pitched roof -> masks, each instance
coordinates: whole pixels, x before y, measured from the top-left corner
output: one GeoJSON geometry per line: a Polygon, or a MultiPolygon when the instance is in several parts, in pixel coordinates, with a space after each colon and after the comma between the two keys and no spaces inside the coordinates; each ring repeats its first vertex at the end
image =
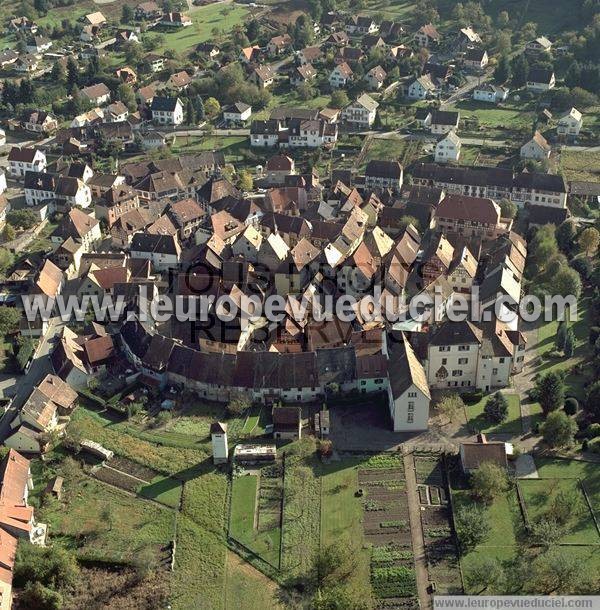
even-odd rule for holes
{"type": "Polygon", "coordinates": [[[494,201],[488,198],[470,197],[465,195],[447,194],[440,203],[434,213],[437,218],[447,219],[461,221],[475,221],[479,223],[486,224],[496,225],[500,218],[500,208],[494,201]]]}
{"type": "Polygon", "coordinates": [[[431,398],[429,387],[423,366],[417,358],[410,344],[402,332],[402,337],[403,341],[391,351],[388,364],[388,369],[393,398],[398,398],[409,388],[414,384],[427,398],[431,398]]]}

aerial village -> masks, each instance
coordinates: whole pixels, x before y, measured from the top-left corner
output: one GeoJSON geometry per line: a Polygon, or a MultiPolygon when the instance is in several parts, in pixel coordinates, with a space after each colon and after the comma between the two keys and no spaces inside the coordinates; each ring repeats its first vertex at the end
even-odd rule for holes
{"type": "Polygon", "coordinates": [[[593,0],[518,3],[432,0],[290,0],[265,4],[221,0],[3,0],[0,14],[0,609],[196,609],[429,610],[438,595],[600,595],[600,264],[600,4],[593,0]],[[158,315],[169,301],[177,310],[158,315]]]}

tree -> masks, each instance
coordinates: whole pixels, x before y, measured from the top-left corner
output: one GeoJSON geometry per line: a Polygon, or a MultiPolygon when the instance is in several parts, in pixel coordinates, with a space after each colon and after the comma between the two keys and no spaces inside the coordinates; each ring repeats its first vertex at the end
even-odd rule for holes
{"type": "Polygon", "coordinates": [[[314,583],[315,588],[321,588],[336,585],[345,580],[354,571],[354,552],[351,546],[337,543],[322,547],[316,553],[313,564],[311,581],[314,583]]]}
{"type": "Polygon", "coordinates": [[[580,275],[581,279],[586,281],[590,279],[594,270],[594,266],[592,262],[589,258],[580,258],[573,259],[571,263],[571,267],[580,275]]]}
{"type": "Polygon", "coordinates": [[[564,297],[571,296],[571,295],[579,298],[582,288],[582,283],[579,273],[570,267],[562,267],[552,280],[553,289],[555,295],[560,295],[564,297]]]}
{"type": "Polygon", "coordinates": [[[78,85],[79,73],[79,68],[73,57],[69,56],[67,63],[67,83],[70,89],[78,85]]]}
{"type": "Polygon", "coordinates": [[[439,401],[436,406],[436,409],[440,415],[444,416],[448,419],[448,423],[452,422],[459,412],[461,412],[464,408],[464,404],[461,397],[457,394],[445,394],[439,401]]]}
{"type": "Polygon", "coordinates": [[[135,112],[137,109],[137,103],[135,98],[135,94],[130,84],[125,83],[121,83],[118,87],[117,96],[119,100],[125,104],[130,112],[135,112]]]}
{"type": "Polygon", "coordinates": [[[600,234],[597,229],[591,227],[587,227],[581,234],[578,241],[580,248],[585,252],[588,257],[592,254],[596,252],[600,243],[600,234]]]}
{"type": "Polygon", "coordinates": [[[565,553],[559,548],[555,548],[536,557],[527,570],[528,577],[523,587],[524,593],[532,593],[545,595],[578,594],[589,590],[592,580],[588,566],[574,555],[565,553]]]}
{"type": "Polygon", "coordinates": [[[491,462],[483,462],[475,472],[471,476],[470,480],[473,496],[477,499],[487,504],[491,503],[496,496],[506,490],[508,486],[507,478],[505,470],[501,467],[491,462]]]}
{"type": "Polygon", "coordinates": [[[63,606],[63,596],[58,592],[46,587],[41,582],[28,582],[24,590],[19,596],[19,603],[20,607],[25,609],[46,610],[60,610],[63,606]]]}
{"type": "Polygon", "coordinates": [[[257,39],[260,34],[260,24],[256,19],[252,19],[246,27],[246,34],[249,40],[253,42],[257,39]]]}
{"type": "Polygon", "coordinates": [[[495,423],[499,423],[505,421],[508,416],[508,402],[504,395],[500,392],[496,392],[493,396],[488,399],[484,408],[484,413],[489,420],[495,423]]]}
{"type": "Polygon", "coordinates": [[[554,497],[547,513],[547,517],[562,526],[564,526],[581,514],[583,507],[580,492],[569,488],[560,490],[554,497]]]}
{"type": "Polygon", "coordinates": [[[559,322],[555,339],[555,344],[557,349],[562,351],[564,349],[568,328],[565,320],[559,322]]]}
{"type": "Polygon", "coordinates": [[[229,417],[236,417],[240,415],[244,412],[251,407],[251,402],[248,397],[244,394],[238,393],[232,397],[226,407],[226,412],[229,417]]]}
{"type": "Polygon", "coordinates": [[[589,388],[586,399],[586,406],[588,411],[597,417],[600,417],[600,381],[595,381],[589,388]]]}
{"type": "Polygon", "coordinates": [[[511,62],[512,84],[518,88],[525,86],[529,72],[529,64],[525,55],[522,53],[516,56],[511,62]]]}
{"type": "Polygon", "coordinates": [[[6,224],[4,228],[2,233],[4,241],[7,242],[12,241],[16,236],[16,232],[14,228],[10,224],[6,224]]]}
{"type": "Polygon", "coordinates": [[[0,335],[2,337],[15,330],[21,318],[21,313],[18,309],[10,307],[0,306],[0,335]]]}
{"type": "Polygon", "coordinates": [[[531,541],[542,546],[547,549],[558,543],[565,533],[565,528],[558,524],[556,521],[545,516],[542,516],[531,523],[530,530],[531,541]]]}
{"type": "Polygon", "coordinates": [[[561,250],[567,253],[571,252],[577,233],[577,227],[575,221],[568,219],[558,226],[555,233],[556,239],[561,250]]]}
{"type": "Polygon", "coordinates": [[[131,6],[127,4],[124,4],[122,8],[121,21],[122,23],[127,24],[132,22],[134,18],[134,12],[131,6]]]}
{"type": "Polygon", "coordinates": [[[497,22],[500,27],[506,27],[509,23],[510,19],[509,14],[506,10],[504,10],[499,13],[497,18],[497,22]]]}
{"type": "Polygon", "coordinates": [[[196,113],[192,99],[188,99],[186,106],[186,123],[189,125],[197,125],[196,113]]]}
{"type": "Polygon", "coordinates": [[[207,117],[211,119],[215,118],[221,111],[221,107],[219,101],[213,97],[209,97],[206,101],[204,105],[205,112],[207,117]]]}
{"type": "Polygon", "coordinates": [[[544,440],[550,447],[557,448],[570,446],[573,442],[574,435],[577,429],[576,423],[562,411],[553,411],[548,415],[546,420],[540,428],[544,440]]]}
{"type": "Polygon", "coordinates": [[[238,186],[242,191],[252,191],[253,187],[253,179],[251,174],[246,170],[242,170],[239,175],[238,186]]]}
{"type": "Polygon", "coordinates": [[[349,103],[349,99],[347,93],[343,90],[336,90],[332,92],[330,102],[331,107],[338,109],[345,108],[349,103]]]}
{"type": "Polygon", "coordinates": [[[505,575],[501,564],[497,558],[482,556],[471,561],[466,576],[467,582],[470,590],[475,592],[476,595],[481,595],[485,592],[490,593],[496,593],[500,592],[505,581],[505,575]]]}
{"type": "Polygon", "coordinates": [[[51,73],[51,78],[54,83],[58,83],[62,84],[66,83],[67,78],[66,71],[63,64],[57,61],[53,65],[51,73]]]}
{"type": "Polygon", "coordinates": [[[551,371],[537,380],[535,390],[543,412],[546,415],[560,408],[564,401],[564,383],[562,378],[558,373],[551,371]]]}
{"type": "Polygon", "coordinates": [[[456,511],[455,516],[456,531],[459,541],[461,553],[465,554],[486,540],[489,533],[490,526],[486,508],[479,504],[470,503],[459,507],[456,511]]]}
{"type": "Polygon", "coordinates": [[[500,58],[499,62],[494,70],[493,77],[498,84],[502,84],[508,81],[511,75],[511,71],[510,62],[508,55],[504,54],[500,58]]]}
{"type": "Polygon", "coordinates": [[[502,218],[508,218],[512,219],[516,217],[517,211],[517,207],[515,203],[507,199],[502,199],[499,204],[501,210],[501,214],[502,218]]]}
{"type": "Polygon", "coordinates": [[[37,217],[31,210],[21,209],[19,210],[12,210],[7,215],[7,222],[14,227],[28,230],[37,224],[37,217]]]}
{"type": "Polygon", "coordinates": [[[566,335],[564,347],[564,353],[565,357],[570,358],[573,356],[575,344],[575,339],[573,331],[569,329],[566,335]]]}
{"type": "Polygon", "coordinates": [[[8,270],[14,262],[14,256],[8,249],[0,247],[0,275],[4,276],[8,270]]]}
{"type": "Polygon", "coordinates": [[[563,408],[566,414],[570,416],[576,415],[579,407],[579,404],[576,398],[572,397],[569,397],[565,399],[563,408]]]}

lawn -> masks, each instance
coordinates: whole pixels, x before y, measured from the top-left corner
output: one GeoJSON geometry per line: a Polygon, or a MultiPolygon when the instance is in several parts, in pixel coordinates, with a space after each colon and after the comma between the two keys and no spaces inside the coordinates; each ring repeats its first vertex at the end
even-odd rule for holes
{"type": "Polygon", "coordinates": [[[560,542],[566,543],[583,544],[600,544],[600,539],[594,521],[584,497],[577,479],[567,478],[560,478],[556,479],[521,479],[519,483],[527,510],[529,521],[533,521],[547,512],[557,494],[561,492],[574,492],[581,498],[581,511],[572,517],[572,521],[568,525],[568,532],[560,542]]]}
{"type": "Polygon", "coordinates": [[[240,542],[273,566],[278,568],[279,564],[281,537],[279,502],[276,510],[268,510],[265,505],[260,506],[258,496],[260,487],[268,485],[269,479],[253,475],[246,475],[235,478],[232,483],[231,500],[231,510],[229,526],[229,536],[240,542]]]}
{"type": "Polygon", "coordinates": [[[561,152],[560,161],[560,167],[564,176],[567,181],[585,181],[598,182],[600,179],[600,152],[577,151],[565,150],[561,152]]]}
{"type": "Polygon", "coordinates": [[[287,447],[285,482],[285,501],[284,505],[282,543],[283,547],[283,569],[291,576],[305,575],[312,566],[314,555],[319,544],[320,514],[320,482],[316,472],[320,463],[315,456],[315,445],[313,439],[305,438],[287,447]]]}
{"type": "Polygon", "coordinates": [[[321,466],[321,546],[325,547],[332,544],[342,544],[351,545],[355,551],[355,568],[353,572],[351,585],[363,590],[370,587],[370,551],[364,548],[363,540],[364,536],[362,522],[364,511],[361,499],[354,496],[358,483],[357,470],[361,460],[346,460],[321,466]]]}
{"type": "Polygon", "coordinates": [[[372,137],[368,143],[366,152],[361,164],[362,168],[366,167],[367,163],[372,160],[397,160],[404,166],[409,165],[418,155],[421,147],[419,143],[398,137],[378,138],[372,137]]]}
{"type": "Polygon", "coordinates": [[[193,21],[193,25],[173,31],[163,31],[164,37],[164,43],[154,51],[160,53],[169,50],[184,54],[190,51],[199,43],[209,40],[216,42],[222,36],[227,36],[235,26],[244,23],[248,14],[248,8],[237,4],[214,3],[209,5],[195,8],[187,12],[193,21]],[[216,28],[219,32],[217,36],[213,32],[216,28]]]}
{"type": "Polygon", "coordinates": [[[177,138],[172,150],[175,155],[192,154],[203,151],[219,150],[224,154],[227,162],[233,163],[237,161],[243,161],[250,154],[249,136],[212,136],[185,136],[177,138]]]}
{"type": "Polygon", "coordinates": [[[490,394],[483,397],[477,404],[465,406],[469,426],[476,432],[483,432],[495,434],[502,434],[521,435],[522,430],[519,395],[514,394],[504,394],[508,403],[508,416],[506,421],[496,424],[487,419],[484,413],[484,408],[487,401],[493,394],[490,394]]]}
{"type": "Polygon", "coordinates": [[[467,119],[471,119],[476,120],[480,129],[484,128],[482,132],[482,137],[488,137],[485,132],[485,128],[501,131],[488,135],[494,139],[505,139],[502,135],[502,131],[507,129],[518,130],[524,130],[531,129],[536,112],[524,110],[520,104],[513,107],[507,104],[500,107],[490,104],[473,100],[463,100],[448,108],[450,110],[454,110],[460,112],[461,118],[461,125],[467,119]]]}
{"type": "Polygon", "coordinates": [[[177,544],[175,570],[172,581],[172,605],[174,610],[186,610],[193,608],[208,610],[224,607],[226,549],[225,532],[225,500],[227,480],[225,475],[207,470],[199,477],[187,482],[184,489],[182,512],[178,517],[177,530],[177,544]]]}
{"type": "Polygon", "coordinates": [[[600,465],[595,463],[578,460],[573,460],[553,458],[545,458],[535,457],[536,465],[540,477],[559,479],[564,478],[581,480],[597,517],[600,520],[600,465]]]}
{"type": "Polygon", "coordinates": [[[42,473],[43,480],[36,480],[37,490],[43,489],[47,481],[56,474],[64,477],[62,500],[45,499],[41,507],[36,510],[36,519],[48,524],[52,542],[77,550],[78,555],[92,558],[119,561],[132,561],[146,548],[151,548],[154,555],[159,556],[159,548],[167,544],[172,538],[174,517],[173,511],[136,498],[88,477],[74,461],[70,460],[60,464],[55,468],[43,468],[42,473]]]}
{"type": "MultiPolygon", "coordinates": [[[[555,339],[559,323],[555,321],[545,322],[538,328],[538,335],[537,354],[542,357],[542,361],[535,369],[537,374],[545,374],[552,371],[559,371],[568,370],[575,365],[585,360],[589,355],[588,335],[589,331],[589,306],[590,300],[587,296],[579,299],[577,320],[567,322],[575,337],[575,348],[573,356],[569,358],[549,359],[549,353],[555,349],[555,339]]],[[[587,375],[569,373],[565,378],[567,396],[573,396],[582,401],[585,397],[585,390],[584,385],[587,379],[587,375]]]]}
{"type": "Polygon", "coordinates": [[[178,509],[180,504],[181,499],[182,487],[181,482],[170,477],[158,476],[146,485],[142,485],[138,491],[139,495],[156,501],[172,508],[178,509]]]}
{"type": "Polygon", "coordinates": [[[263,610],[267,608],[274,610],[279,610],[284,607],[278,598],[278,588],[275,583],[242,559],[233,552],[227,551],[227,575],[225,608],[243,608],[247,610],[263,610]]]}

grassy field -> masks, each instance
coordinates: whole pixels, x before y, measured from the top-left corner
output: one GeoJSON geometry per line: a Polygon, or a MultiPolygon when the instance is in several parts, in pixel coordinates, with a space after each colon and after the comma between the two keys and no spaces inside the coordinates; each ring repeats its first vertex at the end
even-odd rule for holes
{"type": "Polygon", "coordinates": [[[275,610],[279,610],[284,607],[280,602],[278,594],[278,588],[276,584],[232,552],[227,552],[227,578],[225,596],[225,608],[243,608],[247,610],[263,610],[267,608],[275,610]]]}
{"type": "Polygon", "coordinates": [[[540,477],[559,479],[565,478],[570,479],[577,479],[581,480],[591,503],[596,516],[600,519],[600,469],[598,465],[594,463],[575,460],[544,458],[536,457],[536,465],[540,477]]]}
{"type": "Polygon", "coordinates": [[[169,50],[184,54],[190,52],[199,43],[209,40],[217,42],[220,37],[229,34],[234,26],[245,23],[249,10],[243,6],[235,4],[216,3],[201,7],[195,7],[190,11],[186,11],[194,23],[190,26],[172,32],[168,31],[164,32],[165,39],[163,44],[155,51],[159,53],[169,50]],[[220,32],[217,36],[212,32],[215,28],[220,32]]]}
{"type": "MultiPolygon", "coordinates": [[[[597,569],[600,569],[600,540],[588,507],[579,486],[579,480],[583,485],[597,518],[600,518],[600,469],[597,464],[575,460],[536,457],[535,461],[540,479],[520,479],[519,484],[523,493],[530,520],[547,509],[558,490],[575,490],[582,498],[582,512],[574,519],[569,532],[560,543],[572,545],[558,547],[564,556],[573,555],[583,563],[597,569]]],[[[505,495],[496,498],[488,509],[490,528],[489,534],[485,541],[460,559],[463,571],[467,580],[470,568],[482,557],[492,557],[504,562],[512,560],[521,552],[519,542],[522,536],[524,523],[519,508],[515,490],[511,490],[505,495]]],[[[452,492],[455,511],[459,506],[472,502],[469,490],[459,489],[452,492]]]]}
{"type": "Polygon", "coordinates": [[[138,499],[86,476],[76,462],[70,460],[55,467],[44,468],[41,481],[37,476],[35,484],[38,491],[44,488],[47,481],[56,474],[64,477],[62,501],[46,498],[36,513],[36,519],[49,524],[49,531],[53,542],[77,550],[78,555],[109,560],[125,561],[134,560],[144,549],[151,548],[156,557],[160,554],[159,547],[166,545],[172,537],[174,515],[172,511],[138,499]]]}
{"type": "Polygon", "coordinates": [[[389,137],[385,138],[373,138],[369,141],[367,150],[360,167],[363,169],[370,160],[397,160],[404,166],[408,165],[417,158],[420,150],[420,143],[411,141],[397,137],[389,137]]]}
{"type": "Polygon", "coordinates": [[[364,590],[370,587],[370,551],[364,548],[363,541],[364,537],[362,523],[364,509],[359,498],[355,497],[354,493],[358,486],[357,470],[360,460],[345,460],[322,466],[321,472],[321,546],[325,547],[332,544],[344,544],[351,545],[355,550],[355,567],[352,577],[352,586],[364,590]]]}
{"type": "Polygon", "coordinates": [[[529,111],[523,108],[521,104],[509,105],[504,105],[500,107],[490,104],[473,100],[462,100],[448,109],[460,112],[462,126],[465,120],[472,120],[476,121],[482,133],[482,137],[486,137],[486,130],[491,130],[490,137],[498,138],[502,135],[501,132],[495,134],[493,130],[504,130],[508,129],[517,130],[524,130],[531,129],[535,115],[534,110],[529,111]]]}
{"type": "Polygon", "coordinates": [[[202,476],[187,482],[184,491],[182,512],[178,518],[176,563],[172,584],[172,598],[174,610],[186,610],[193,607],[208,610],[224,607],[224,599],[226,548],[224,532],[225,524],[225,499],[227,483],[225,475],[217,472],[205,471],[202,476]]]}
{"type": "Polygon", "coordinates": [[[260,528],[260,510],[257,515],[257,497],[259,482],[259,477],[255,475],[245,475],[234,479],[232,484],[231,499],[231,510],[229,535],[242,543],[273,566],[278,566],[279,562],[281,531],[278,524],[273,524],[274,526],[267,529],[260,528]]]}
{"type": "MultiPolygon", "coordinates": [[[[544,360],[535,368],[536,374],[545,374],[551,371],[561,371],[568,370],[588,357],[590,348],[588,338],[590,320],[589,313],[589,297],[584,297],[579,300],[577,320],[568,321],[568,326],[573,331],[575,338],[575,348],[573,356],[569,358],[550,359],[548,355],[555,347],[555,339],[559,323],[555,321],[543,323],[538,330],[537,354],[544,360]]],[[[567,396],[573,396],[582,401],[585,397],[585,390],[584,385],[587,379],[587,375],[569,373],[565,378],[567,396]]]]}
{"type": "Polygon", "coordinates": [[[567,181],[587,181],[596,182],[600,181],[600,152],[573,151],[565,150],[560,154],[560,167],[567,181]]]}
{"type": "Polygon", "coordinates": [[[182,491],[181,482],[177,481],[170,477],[158,476],[147,485],[141,486],[138,492],[141,496],[154,500],[172,508],[178,509],[180,504],[182,491]]]}
{"type": "Polygon", "coordinates": [[[481,401],[473,405],[466,406],[467,415],[469,426],[476,432],[482,432],[500,434],[505,434],[520,435],[522,430],[519,395],[513,394],[505,394],[508,404],[508,416],[506,421],[496,424],[487,419],[484,413],[485,404],[492,394],[483,397],[481,401]]]}
{"type": "Polygon", "coordinates": [[[289,450],[289,454],[286,460],[285,487],[285,499],[283,519],[283,569],[291,576],[304,575],[311,568],[315,552],[319,543],[320,501],[320,482],[317,475],[317,471],[319,464],[314,454],[314,440],[307,438],[295,443],[289,450]]]}
{"type": "Polygon", "coordinates": [[[557,479],[525,479],[518,482],[522,492],[530,521],[534,520],[547,512],[557,494],[561,492],[567,492],[574,493],[580,498],[581,504],[579,513],[572,516],[572,520],[567,527],[568,531],[560,542],[566,543],[583,544],[600,544],[600,539],[591,514],[584,497],[577,479],[567,478],[557,479]]]}

